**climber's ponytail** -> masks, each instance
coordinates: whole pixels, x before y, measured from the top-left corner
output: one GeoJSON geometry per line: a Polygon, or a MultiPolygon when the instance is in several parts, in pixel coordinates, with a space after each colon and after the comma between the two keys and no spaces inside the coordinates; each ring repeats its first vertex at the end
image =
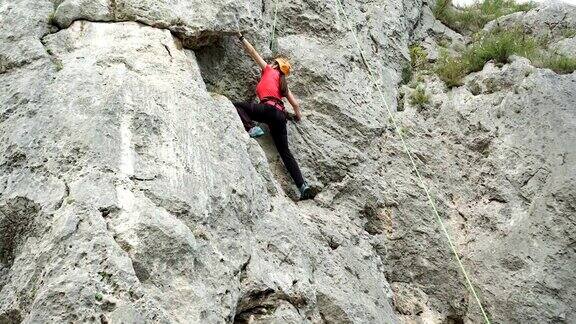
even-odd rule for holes
{"type": "Polygon", "coordinates": [[[288,93],[288,87],[286,78],[285,74],[281,72],[280,75],[280,86],[281,94],[285,97],[287,97],[288,93]]]}

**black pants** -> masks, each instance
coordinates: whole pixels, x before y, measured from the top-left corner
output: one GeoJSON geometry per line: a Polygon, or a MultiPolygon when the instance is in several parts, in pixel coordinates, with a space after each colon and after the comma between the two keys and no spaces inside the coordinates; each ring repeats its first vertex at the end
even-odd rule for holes
{"type": "Polygon", "coordinates": [[[283,162],[298,188],[302,186],[304,182],[300,169],[289,148],[288,143],[287,129],[286,125],[287,121],[284,112],[280,111],[272,106],[263,104],[247,103],[234,103],[238,113],[246,130],[248,130],[255,126],[253,121],[261,122],[267,124],[276,147],[283,162]]]}

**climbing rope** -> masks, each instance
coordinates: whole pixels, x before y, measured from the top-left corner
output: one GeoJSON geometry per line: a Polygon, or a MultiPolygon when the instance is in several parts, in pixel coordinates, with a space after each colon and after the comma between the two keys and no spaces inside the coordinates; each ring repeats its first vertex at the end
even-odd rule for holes
{"type": "Polygon", "coordinates": [[[274,17],[271,34],[269,47],[272,52],[275,52],[275,43],[274,45],[275,38],[275,34],[277,21],[278,5],[278,0],[275,0],[274,5],[274,17]]]}
{"type": "MultiPolygon", "coordinates": [[[[354,38],[364,64],[368,72],[371,81],[378,91],[386,109],[395,130],[400,139],[404,149],[409,158],[413,169],[420,183],[426,194],[429,203],[444,234],[467,284],[470,291],[474,297],[481,311],[485,321],[487,324],[491,323],[486,313],[478,295],[460,258],[457,250],[437,209],[436,204],[431,195],[429,188],[425,183],[419,171],[412,153],[409,148],[405,140],[401,130],[386,100],[382,90],[373,73],[365,57],[364,53],[357,36],[343,7],[340,0],[335,0],[354,38]]],[[[380,74],[380,79],[383,79],[380,74]]]]}

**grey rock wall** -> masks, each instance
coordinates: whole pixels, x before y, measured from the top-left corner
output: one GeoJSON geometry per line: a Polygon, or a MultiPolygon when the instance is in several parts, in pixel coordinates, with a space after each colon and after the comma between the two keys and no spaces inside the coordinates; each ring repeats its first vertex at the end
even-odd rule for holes
{"type": "MultiPolygon", "coordinates": [[[[482,322],[482,317],[457,268],[377,92],[373,88],[351,32],[335,2],[292,0],[278,3],[277,32],[270,48],[270,36],[275,9],[273,1],[42,1],[20,0],[0,4],[0,323],[75,322],[128,323],[154,322],[211,323],[309,323],[482,322]],[[323,191],[313,201],[295,202],[296,193],[269,139],[253,140],[244,132],[231,101],[251,100],[258,71],[231,35],[238,25],[268,59],[279,52],[292,58],[295,69],[288,82],[305,110],[302,123],[289,125],[290,144],[308,180],[323,191]]],[[[426,88],[433,102],[423,110],[407,105],[405,112],[394,112],[427,184],[431,187],[443,217],[493,322],[574,322],[574,263],[576,130],[574,74],[559,76],[519,58],[503,68],[488,64],[483,71],[467,77],[465,86],[449,91],[433,76],[426,78],[426,88]]],[[[446,34],[458,42],[462,37],[437,23],[423,1],[345,2],[344,8],[393,111],[401,69],[409,59],[408,48],[411,41],[446,34]]],[[[568,16],[573,9],[562,7],[568,16]]]]}
{"type": "MultiPolygon", "coordinates": [[[[494,320],[500,322],[571,322],[575,315],[573,307],[574,284],[573,267],[575,263],[573,227],[575,214],[574,195],[575,117],[573,92],[576,83],[575,74],[560,76],[549,70],[535,69],[527,59],[515,58],[513,63],[500,68],[489,63],[482,71],[468,77],[463,87],[447,92],[436,77],[426,78],[424,83],[433,103],[422,109],[408,107],[405,115],[420,122],[409,129],[410,143],[420,148],[422,169],[434,183],[435,191],[450,228],[460,247],[461,254],[494,320]],[[417,133],[430,134],[424,140],[417,133]]],[[[429,226],[421,226],[393,243],[392,258],[401,260],[394,263],[393,277],[402,282],[420,282],[419,290],[438,297],[438,286],[450,291],[453,283],[435,272],[444,267],[437,260],[443,250],[431,251],[427,244],[405,242],[429,240],[429,226]],[[414,255],[415,261],[421,264],[413,273],[398,274],[412,263],[404,257],[407,252],[414,255]]],[[[408,216],[416,213],[402,213],[409,219],[399,220],[409,228],[417,221],[408,216]]],[[[475,307],[471,296],[462,295],[462,301],[467,308],[475,307]]],[[[409,310],[408,315],[415,315],[415,310],[409,310]]],[[[458,294],[456,289],[448,294],[458,294]]]]}

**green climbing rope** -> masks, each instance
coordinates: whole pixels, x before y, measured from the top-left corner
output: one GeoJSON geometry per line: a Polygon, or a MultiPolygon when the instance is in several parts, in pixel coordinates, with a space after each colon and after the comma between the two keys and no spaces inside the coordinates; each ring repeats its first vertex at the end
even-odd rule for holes
{"type": "MultiPolygon", "coordinates": [[[[426,194],[428,201],[445,236],[451,250],[464,277],[468,287],[475,299],[487,324],[491,323],[477,293],[461,260],[452,239],[447,230],[445,225],[440,216],[433,198],[428,187],[425,183],[420,173],[416,164],[412,153],[409,148],[389,106],[386,100],[382,90],[375,77],[366,59],[358,38],[342,5],[340,0],[335,0],[354,38],[359,51],[365,66],[366,66],[370,79],[378,91],[386,109],[395,130],[400,139],[405,151],[409,158],[413,169],[420,183],[426,194]]],[[[379,76],[381,80],[383,78],[379,76]]]]}
{"type": "Polygon", "coordinates": [[[274,16],[271,34],[269,47],[273,54],[274,53],[276,52],[275,40],[276,28],[277,21],[278,5],[278,0],[276,0],[274,4],[274,16]]]}

